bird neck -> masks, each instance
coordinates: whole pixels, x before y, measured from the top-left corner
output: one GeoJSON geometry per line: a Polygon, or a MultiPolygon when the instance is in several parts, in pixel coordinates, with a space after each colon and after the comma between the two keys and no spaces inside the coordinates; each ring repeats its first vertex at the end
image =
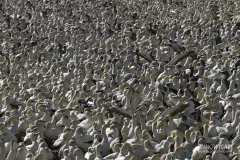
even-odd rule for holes
{"type": "Polygon", "coordinates": [[[19,85],[20,89],[23,89],[24,87],[23,83],[24,79],[24,76],[22,72],[20,75],[20,80],[19,85]]]}
{"type": "MultiPolygon", "coordinates": [[[[138,122],[140,121],[141,123],[141,129],[143,130],[147,128],[146,125],[146,118],[140,117],[139,116],[140,120],[139,119],[138,122]]],[[[136,124],[134,125],[137,125],[137,121],[137,120],[136,119],[136,124]]]]}
{"type": "Polygon", "coordinates": [[[229,90],[232,91],[234,90],[235,83],[232,81],[230,83],[229,90]]]}
{"type": "Polygon", "coordinates": [[[138,143],[140,141],[139,132],[137,129],[135,129],[134,138],[138,143]]]}
{"type": "Polygon", "coordinates": [[[192,143],[191,136],[191,131],[187,130],[189,131],[186,131],[185,138],[187,143],[192,143]]]}
{"type": "Polygon", "coordinates": [[[28,75],[27,70],[24,70],[24,77],[26,84],[26,86],[29,86],[29,79],[28,75]]]}
{"type": "Polygon", "coordinates": [[[236,127],[240,122],[239,112],[236,112],[235,115],[233,123],[232,121],[232,125],[235,129],[236,127]]]}
{"type": "Polygon", "coordinates": [[[102,125],[104,124],[104,121],[102,117],[99,117],[98,120],[99,124],[102,125]]]}
{"type": "Polygon", "coordinates": [[[157,92],[156,96],[160,98],[161,96],[162,98],[162,91],[160,87],[157,88],[157,92]]]}
{"type": "Polygon", "coordinates": [[[2,99],[2,95],[0,95],[0,110],[2,107],[3,103],[2,99]]]}
{"type": "Polygon", "coordinates": [[[155,83],[156,77],[152,75],[151,78],[150,86],[152,86],[153,87],[155,83]]]}
{"type": "Polygon", "coordinates": [[[206,137],[208,136],[208,133],[209,125],[205,124],[203,127],[203,136],[206,137]]]}
{"type": "Polygon", "coordinates": [[[221,79],[221,86],[225,86],[225,80],[223,79],[221,79]]]}
{"type": "Polygon", "coordinates": [[[117,72],[116,67],[114,63],[112,63],[111,68],[111,72],[112,74],[116,74],[117,72]]]}
{"type": "Polygon", "coordinates": [[[15,152],[14,147],[14,142],[10,142],[10,150],[11,152],[15,152]]]}
{"type": "Polygon", "coordinates": [[[157,124],[156,123],[158,122],[156,122],[152,124],[152,128],[153,136],[157,136],[157,124]]]}
{"type": "Polygon", "coordinates": [[[180,148],[181,142],[180,136],[179,138],[178,136],[174,138],[175,144],[174,149],[176,150],[179,146],[180,148]]]}
{"type": "Polygon", "coordinates": [[[12,109],[12,108],[9,102],[5,102],[5,104],[6,110],[11,111],[12,109]]]}
{"type": "Polygon", "coordinates": [[[69,146],[69,141],[67,140],[65,140],[65,146],[69,147],[70,145],[69,146]]]}
{"type": "Polygon", "coordinates": [[[240,136],[240,125],[238,125],[237,128],[237,135],[240,136]]]}
{"type": "Polygon", "coordinates": [[[205,88],[206,86],[206,90],[205,94],[208,95],[209,94],[209,90],[211,86],[210,81],[208,80],[206,80],[206,84],[205,88]]]}
{"type": "Polygon", "coordinates": [[[103,138],[102,141],[103,142],[109,141],[108,140],[108,138],[106,134],[106,127],[102,128],[102,129],[101,133],[103,138]]]}
{"type": "Polygon", "coordinates": [[[98,158],[102,158],[100,151],[100,147],[99,146],[96,150],[96,157],[98,158]]]}
{"type": "Polygon", "coordinates": [[[131,96],[128,90],[126,93],[126,97],[125,108],[128,108],[130,106],[131,102],[131,96]]]}

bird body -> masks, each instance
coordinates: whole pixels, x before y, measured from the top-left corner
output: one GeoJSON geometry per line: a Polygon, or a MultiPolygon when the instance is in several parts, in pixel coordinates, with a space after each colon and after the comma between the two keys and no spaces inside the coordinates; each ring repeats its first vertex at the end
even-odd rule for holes
{"type": "Polygon", "coordinates": [[[47,0],[39,1],[10,0],[0,4],[1,17],[0,74],[0,160],[50,160],[54,159],[63,160],[100,160],[104,159],[129,160],[209,159],[236,159],[239,152],[240,92],[240,49],[239,44],[240,30],[239,1],[205,1],[201,0],[191,1],[174,0],[136,1],[97,1],[91,0],[51,1],[47,0]],[[216,150],[223,145],[231,146],[229,153],[220,153],[216,150]],[[209,150],[209,145],[216,147],[209,150]]]}

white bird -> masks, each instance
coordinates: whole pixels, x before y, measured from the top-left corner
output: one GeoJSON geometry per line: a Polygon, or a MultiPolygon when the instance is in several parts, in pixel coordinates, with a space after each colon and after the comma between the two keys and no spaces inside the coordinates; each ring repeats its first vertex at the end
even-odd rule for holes
{"type": "Polygon", "coordinates": [[[113,147],[112,146],[113,153],[108,155],[104,157],[105,160],[116,159],[118,157],[120,150],[120,143],[115,143],[113,147]]]}
{"type": "Polygon", "coordinates": [[[69,150],[67,149],[66,148],[63,152],[63,158],[60,160],[71,160],[71,158],[69,154],[69,150]]]}
{"type": "Polygon", "coordinates": [[[124,143],[120,149],[120,152],[117,158],[115,159],[118,160],[124,160],[125,158],[126,157],[130,154],[132,153],[131,146],[130,144],[126,143],[124,143]]]}
{"type": "Polygon", "coordinates": [[[27,151],[23,143],[19,143],[19,147],[16,154],[16,158],[17,160],[26,159],[27,153],[27,151]]]}
{"type": "Polygon", "coordinates": [[[79,147],[85,151],[89,150],[88,149],[92,144],[94,140],[94,136],[88,135],[85,134],[82,130],[82,128],[78,127],[77,129],[76,127],[75,134],[74,132],[73,138],[76,142],[76,143],[79,147]]]}
{"type": "Polygon", "coordinates": [[[152,145],[150,141],[146,140],[145,142],[144,140],[144,147],[143,145],[135,144],[131,145],[132,151],[133,151],[133,155],[137,157],[142,159],[143,158],[149,157],[151,155],[155,152],[155,150],[152,145]]]}
{"type": "Polygon", "coordinates": [[[92,128],[95,119],[94,118],[90,112],[89,111],[85,111],[84,113],[87,119],[83,120],[78,126],[86,130],[87,131],[91,126],[92,128]]]}
{"type": "Polygon", "coordinates": [[[69,128],[65,128],[63,131],[63,133],[59,135],[57,140],[54,142],[53,146],[58,147],[64,144],[63,136],[64,138],[64,136],[70,138],[71,138],[73,134],[71,133],[71,129],[69,128]]]}
{"type": "Polygon", "coordinates": [[[33,133],[31,140],[32,143],[31,144],[26,146],[26,150],[29,152],[33,153],[34,154],[37,150],[38,149],[38,145],[37,141],[38,135],[37,133],[33,133]]]}
{"type": "Polygon", "coordinates": [[[233,117],[232,108],[231,104],[226,105],[224,108],[226,111],[226,112],[222,118],[222,121],[225,123],[231,121],[229,122],[233,121],[233,117]]]}
{"type": "Polygon", "coordinates": [[[140,129],[137,125],[134,130],[134,137],[130,139],[127,140],[126,143],[131,144],[141,144],[140,134],[141,132],[140,133],[140,129]]]}
{"type": "Polygon", "coordinates": [[[102,140],[99,144],[99,147],[102,158],[103,157],[107,155],[110,149],[110,142],[109,144],[108,138],[106,134],[106,130],[108,126],[108,124],[107,126],[106,124],[102,126],[101,132],[102,136],[102,140]]]}
{"type": "Polygon", "coordinates": [[[206,143],[204,143],[204,139],[202,138],[201,137],[198,141],[198,146],[195,147],[192,152],[193,152],[191,158],[193,160],[200,160],[205,158],[207,154],[208,150],[207,146],[206,148],[207,145],[203,145],[206,143]]]}
{"type": "Polygon", "coordinates": [[[84,158],[84,155],[82,150],[78,148],[76,148],[73,153],[73,157],[74,156],[76,160],[88,160],[84,158]]]}
{"type": "Polygon", "coordinates": [[[46,125],[46,130],[45,128],[44,135],[45,135],[47,139],[53,140],[57,140],[59,135],[63,132],[56,126],[50,122],[49,121],[46,125]]]}

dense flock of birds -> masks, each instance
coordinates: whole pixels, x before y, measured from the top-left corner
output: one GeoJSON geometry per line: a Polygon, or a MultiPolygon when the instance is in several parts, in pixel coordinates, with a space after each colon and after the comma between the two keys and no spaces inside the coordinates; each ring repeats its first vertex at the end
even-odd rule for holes
{"type": "Polygon", "coordinates": [[[0,7],[0,121],[0,160],[143,160],[227,160],[240,158],[240,14],[240,0],[234,0],[132,0],[0,0],[0,7]]]}

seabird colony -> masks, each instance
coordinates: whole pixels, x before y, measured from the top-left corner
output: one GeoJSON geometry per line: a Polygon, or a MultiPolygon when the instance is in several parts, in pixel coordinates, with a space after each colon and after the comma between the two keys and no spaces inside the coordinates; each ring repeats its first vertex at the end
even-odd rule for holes
{"type": "Polygon", "coordinates": [[[188,160],[225,160],[239,159],[240,131],[240,31],[240,0],[220,0],[216,1],[192,0],[62,0],[0,0],[0,39],[1,43],[0,48],[0,160],[133,160],[167,160],[171,159],[188,160]]]}

